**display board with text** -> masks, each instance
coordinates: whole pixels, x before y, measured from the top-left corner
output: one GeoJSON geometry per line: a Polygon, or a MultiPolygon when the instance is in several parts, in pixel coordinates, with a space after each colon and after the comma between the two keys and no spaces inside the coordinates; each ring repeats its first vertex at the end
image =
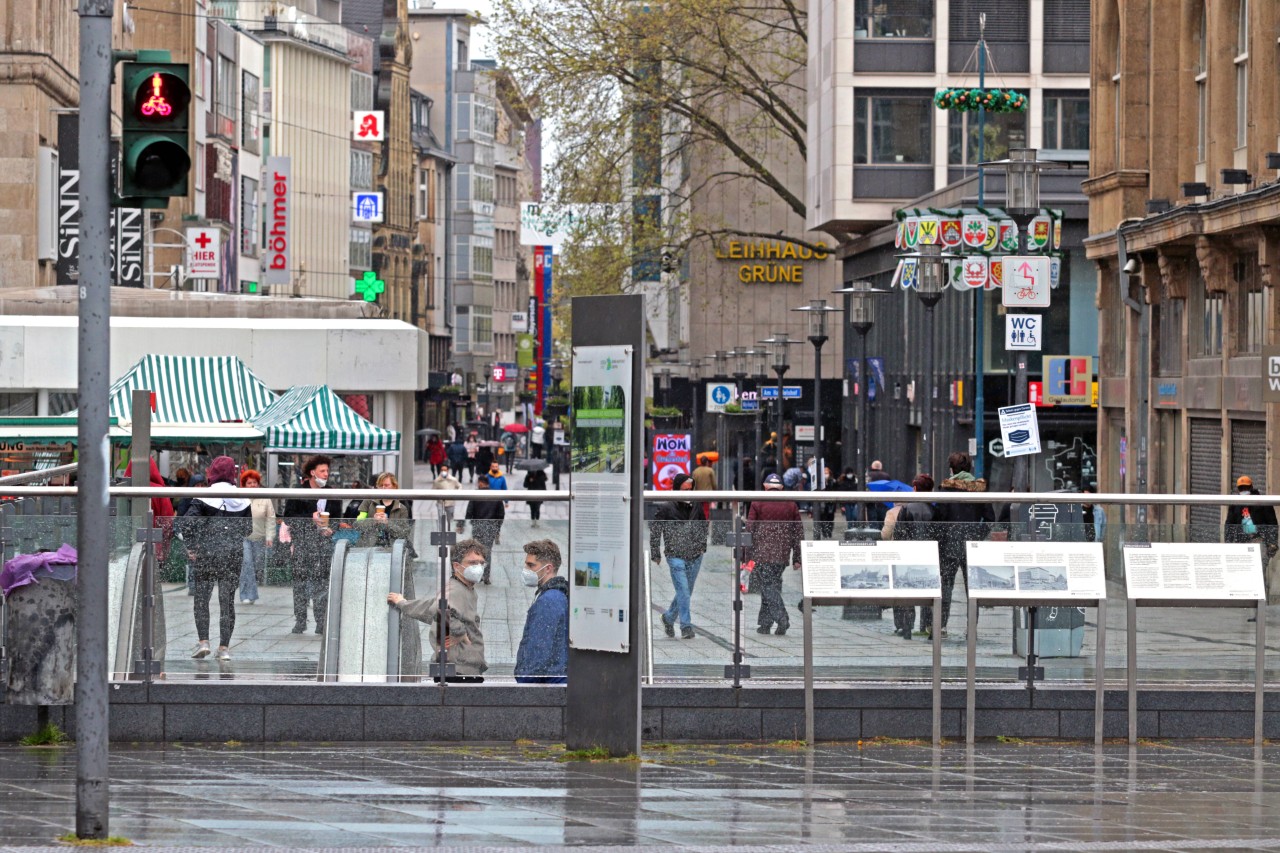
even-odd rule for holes
{"type": "Polygon", "coordinates": [[[971,598],[1026,599],[1030,601],[1049,598],[1101,599],[1106,597],[1106,588],[1103,545],[1095,542],[1003,542],[973,541],[967,543],[967,590],[971,598]]]}
{"type": "Polygon", "coordinates": [[[932,599],[941,596],[941,586],[937,543],[933,541],[874,541],[845,544],[832,541],[804,541],[801,552],[804,596],[815,598],[871,598],[875,599],[908,598],[932,599]]]}
{"type": "Polygon", "coordinates": [[[1255,543],[1145,543],[1124,545],[1123,550],[1127,594],[1130,599],[1194,600],[1262,600],[1266,597],[1264,583],[1261,545],[1255,543]]]}

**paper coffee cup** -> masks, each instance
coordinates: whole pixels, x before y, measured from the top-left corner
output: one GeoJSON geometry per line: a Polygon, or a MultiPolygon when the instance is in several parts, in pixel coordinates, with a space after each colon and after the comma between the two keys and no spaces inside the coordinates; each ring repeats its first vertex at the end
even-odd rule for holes
{"type": "Polygon", "coordinates": [[[319,518],[321,526],[328,527],[329,525],[330,514],[327,512],[319,512],[319,518]]]}

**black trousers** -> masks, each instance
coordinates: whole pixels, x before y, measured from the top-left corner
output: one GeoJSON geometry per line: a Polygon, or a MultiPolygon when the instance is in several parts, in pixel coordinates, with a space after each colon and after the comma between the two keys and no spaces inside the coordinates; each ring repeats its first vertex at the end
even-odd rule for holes
{"type": "Polygon", "coordinates": [[[317,628],[323,628],[326,621],[329,586],[329,569],[331,555],[309,559],[295,559],[292,571],[293,577],[293,601],[295,620],[305,625],[308,618],[308,607],[310,606],[317,628]]]}
{"type": "Polygon", "coordinates": [[[500,535],[503,519],[495,520],[472,520],[472,527],[473,538],[485,547],[486,553],[486,560],[483,581],[489,581],[494,560],[493,553],[494,546],[500,535]]]}
{"type": "MultiPolygon", "coordinates": [[[[945,629],[948,623],[956,577],[960,571],[960,563],[951,560],[943,559],[940,564],[940,569],[942,608],[942,618],[941,627],[945,629]]],[[[923,607],[921,613],[921,624],[922,630],[930,630],[933,623],[933,607],[923,607]]]]}
{"type": "Polygon", "coordinates": [[[915,620],[915,607],[893,607],[895,631],[901,631],[904,629],[909,629],[914,630],[915,620]]]}
{"type": "Polygon", "coordinates": [[[219,646],[229,646],[234,629],[236,616],[235,603],[239,582],[238,570],[234,573],[225,570],[209,571],[195,569],[194,618],[199,641],[208,641],[210,628],[210,607],[213,588],[217,585],[220,611],[219,626],[220,635],[219,646]]]}
{"type": "Polygon", "coordinates": [[[757,626],[768,628],[775,624],[784,628],[789,627],[789,617],[782,596],[783,576],[786,568],[785,564],[760,563],[758,562],[752,574],[758,578],[761,600],[757,626]]]}
{"type": "Polygon", "coordinates": [[[528,503],[531,520],[539,520],[541,515],[541,501],[530,501],[528,503]]]}

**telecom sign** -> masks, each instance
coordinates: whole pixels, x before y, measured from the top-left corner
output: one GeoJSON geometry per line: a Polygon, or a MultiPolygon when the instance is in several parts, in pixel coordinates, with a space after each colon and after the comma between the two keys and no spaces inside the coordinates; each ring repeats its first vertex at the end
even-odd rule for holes
{"type": "Polygon", "coordinates": [[[713,413],[723,413],[726,405],[734,401],[737,395],[737,386],[733,383],[712,383],[707,386],[706,411],[713,413]]]}
{"type": "Polygon", "coordinates": [[[1051,266],[1049,258],[1034,256],[1005,256],[1002,260],[1002,303],[1005,307],[1020,308],[1048,308],[1050,304],[1051,280],[1051,266]]]}
{"type": "MultiPolygon", "coordinates": [[[[802,395],[802,386],[783,386],[783,399],[801,399],[802,395]]],[[[776,386],[765,386],[761,388],[761,395],[764,400],[776,400],[778,395],[776,386]]]]}
{"type": "Polygon", "coordinates": [[[1041,319],[1039,315],[1029,315],[1005,314],[1006,337],[1005,350],[1010,351],[1020,350],[1031,351],[1041,351],[1041,319]]]}
{"type": "Polygon", "coordinates": [[[1029,403],[1003,407],[998,410],[1003,446],[1003,457],[1008,458],[1025,455],[1037,454],[1041,452],[1037,415],[1035,407],[1029,403]]]}
{"type": "Polygon", "coordinates": [[[193,279],[217,279],[221,277],[220,237],[217,228],[189,227],[186,231],[186,257],[187,277],[193,279]]]}
{"type": "Polygon", "coordinates": [[[1280,402],[1280,346],[1267,346],[1263,347],[1261,360],[1263,373],[1262,379],[1263,385],[1262,401],[1267,402],[1280,402]]]}

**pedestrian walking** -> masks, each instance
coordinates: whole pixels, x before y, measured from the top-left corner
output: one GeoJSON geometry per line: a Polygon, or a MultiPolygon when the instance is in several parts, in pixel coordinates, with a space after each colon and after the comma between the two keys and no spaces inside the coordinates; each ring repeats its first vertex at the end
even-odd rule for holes
{"type": "MultiPolygon", "coordinates": [[[[669,567],[675,594],[670,606],[661,616],[667,637],[674,637],[674,625],[679,619],[682,639],[691,639],[696,637],[691,615],[691,599],[703,558],[707,549],[708,525],[700,501],[660,502],[650,523],[650,546],[652,562],[658,566],[664,553],[669,567]]],[[[688,475],[678,474],[673,480],[673,491],[693,491],[693,481],[688,475]]]]}
{"type": "Polygon", "coordinates": [[[440,596],[411,600],[398,593],[388,593],[386,601],[404,616],[429,624],[431,628],[427,631],[430,644],[435,651],[434,661],[453,663],[455,675],[447,678],[448,682],[478,683],[483,681],[482,675],[487,669],[475,586],[486,570],[487,556],[483,545],[473,539],[459,542],[453,546],[451,560],[452,574],[448,582],[444,647],[448,654],[441,656],[439,633],[436,626],[440,619],[440,596]]]}
{"type": "MultiPolygon", "coordinates": [[[[448,491],[458,490],[463,487],[460,481],[451,471],[446,470],[433,480],[433,489],[448,491]]],[[[444,516],[449,523],[453,522],[455,515],[455,500],[444,500],[435,503],[436,511],[444,516]]]]}
{"type": "Polygon", "coordinates": [[[558,576],[562,561],[559,547],[552,540],[536,540],[526,544],[522,581],[525,586],[536,587],[533,601],[526,615],[525,625],[517,653],[514,673],[517,683],[567,683],[569,588],[567,579],[558,576]]]}
{"type": "Polygon", "coordinates": [[[455,437],[446,447],[446,455],[449,468],[455,478],[460,481],[467,466],[469,457],[466,445],[459,437],[455,437]]]}
{"type": "MultiPolygon", "coordinates": [[[[523,488],[527,491],[547,491],[547,476],[544,469],[539,468],[527,472],[523,481],[523,488]]],[[[538,500],[532,500],[527,502],[530,514],[532,527],[538,527],[540,518],[542,501],[538,500]]]]}
{"type": "Polygon", "coordinates": [[[323,634],[326,625],[330,564],[332,559],[334,526],[329,519],[342,517],[343,501],[325,497],[323,493],[328,488],[332,461],[327,455],[317,455],[306,460],[302,468],[302,488],[315,490],[316,497],[288,499],[284,507],[283,517],[290,533],[292,544],[291,568],[293,576],[293,598],[295,621],[292,633],[304,633],[308,624],[308,606],[314,617],[316,634],[323,634]]]}
{"type": "Polygon", "coordinates": [[[252,531],[250,501],[236,494],[236,464],[229,456],[219,456],[212,461],[206,472],[210,495],[193,500],[183,518],[182,533],[187,544],[195,582],[194,617],[198,643],[192,658],[202,659],[210,655],[210,604],[214,586],[218,591],[220,615],[217,659],[224,662],[231,659],[229,648],[235,625],[235,601],[243,554],[243,541],[252,531]]]}
{"type": "Polygon", "coordinates": [[[445,447],[438,435],[432,435],[428,438],[427,445],[427,451],[428,461],[431,467],[433,477],[438,475],[445,464],[447,456],[445,447]]]}
{"type": "MultiPolygon", "coordinates": [[[[490,574],[494,559],[493,548],[499,538],[505,514],[505,506],[502,500],[470,500],[463,518],[471,522],[473,538],[485,547],[486,562],[481,581],[487,586],[491,581],[490,574]]],[[[488,475],[479,475],[476,481],[477,490],[490,491],[490,479],[488,475]]]]}
{"type": "MultiPolygon", "coordinates": [[[[758,620],[757,633],[766,634],[776,625],[776,635],[785,635],[789,627],[789,618],[782,595],[783,579],[787,566],[799,569],[801,564],[801,543],[804,538],[804,529],[798,507],[794,501],[754,501],[748,512],[746,528],[752,542],[749,557],[755,564],[752,576],[758,578],[761,599],[758,620]]],[[[775,472],[766,477],[762,487],[766,491],[780,491],[784,489],[782,480],[775,472]]]]}
{"type": "MultiPolygon", "coordinates": [[[[259,599],[258,586],[265,581],[266,551],[274,545],[276,534],[276,517],[274,501],[262,498],[249,498],[252,526],[249,534],[243,541],[243,556],[240,572],[239,597],[242,604],[251,605],[259,599]]],[[[242,470],[239,481],[241,490],[253,490],[261,487],[261,473],[252,469],[242,470]]]]}
{"type": "MultiPolygon", "coordinates": [[[[920,541],[934,539],[934,508],[932,504],[921,502],[901,503],[893,529],[893,540],[920,541]]],[[[915,622],[915,607],[894,607],[894,617],[895,633],[908,640],[912,638],[915,622]]],[[[921,473],[914,478],[911,485],[914,492],[931,492],[935,486],[931,475],[921,473]]]]}
{"type": "MultiPolygon", "coordinates": [[[[468,482],[474,481],[477,471],[477,456],[480,449],[476,434],[477,433],[471,432],[464,444],[467,456],[466,464],[467,466],[468,482]]],[[[458,478],[461,479],[460,473],[458,478]]]]}
{"type": "MultiPolygon", "coordinates": [[[[830,539],[834,530],[834,522],[838,506],[834,501],[813,501],[814,532],[815,539],[822,540],[830,539]]],[[[824,492],[828,496],[833,496],[837,492],[844,491],[840,482],[832,477],[830,468],[824,465],[823,487],[820,491],[824,492]]]]}
{"type": "Polygon", "coordinates": [[[546,428],[543,420],[535,420],[534,425],[530,433],[530,445],[532,457],[536,459],[542,459],[546,438],[546,428]]]}
{"type": "MultiPolygon", "coordinates": [[[[969,590],[967,575],[966,543],[985,539],[995,519],[994,509],[990,503],[963,503],[941,502],[935,506],[935,526],[939,547],[942,600],[941,628],[942,636],[946,637],[956,575],[963,571],[967,594],[969,590]]],[[[940,492],[963,493],[978,493],[987,491],[987,480],[976,478],[972,472],[972,460],[967,452],[954,452],[947,458],[950,475],[939,487],[940,492]]],[[[933,607],[924,607],[922,611],[922,628],[930,632],[933,627],[933,607]]]]}
{"type": "MultiPolygon", "coordinates": [[[[911,486],[899,480],[893,478],[884,470],[882,461],[874,460],[871,464],[866,480],[866,490],[873,492],[901,492],[912,491],[911,486]]],[[[879,529],[883,528],[889,511],[894,505],[892,501],[885,500],[871,503],[866,507],[865,518],[869,526],[879,529]]]]}

